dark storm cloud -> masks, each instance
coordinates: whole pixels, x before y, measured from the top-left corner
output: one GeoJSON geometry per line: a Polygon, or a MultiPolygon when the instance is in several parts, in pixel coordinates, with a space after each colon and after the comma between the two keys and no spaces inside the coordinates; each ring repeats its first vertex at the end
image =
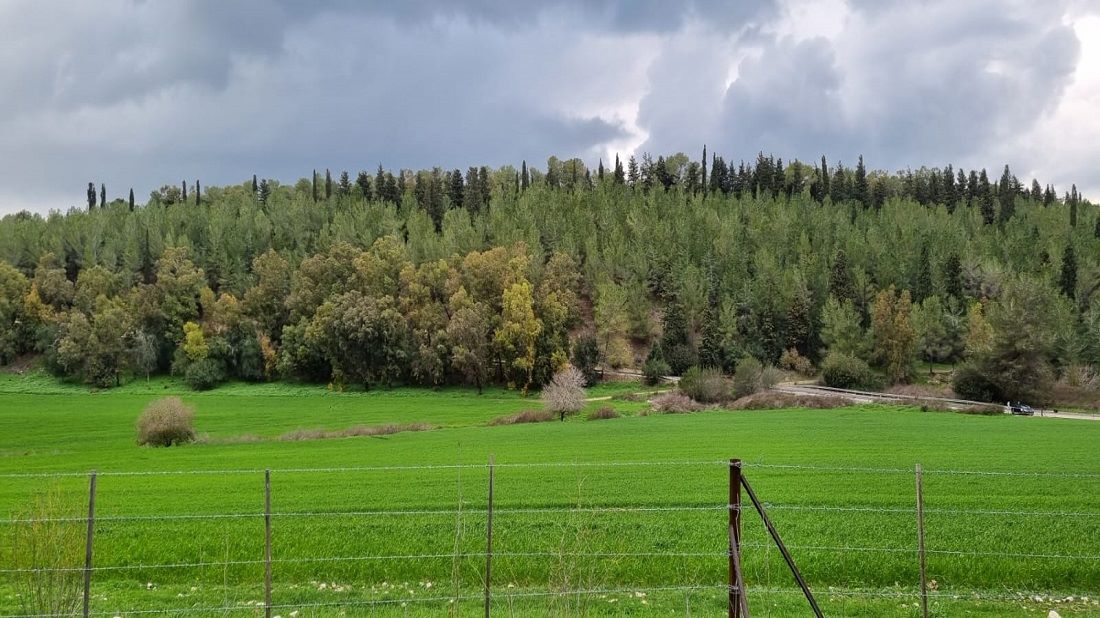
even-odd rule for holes
{"type": "Polygon", "coordinates": [[[1076,64],[1078,45],[1060,3],[1025,3],[1020,0],[906,3],[853,0],[839,34],[793,37],[783,29],[801,18],[784,3],[770,0],[549,0],[537,3],[483,0],[380,2],[263,0],[142,2],[115,0],[98,3],[8,2],[0,6],[0,211],[80,204],[86,181],[106,182],[112,196],[199,177],[207,184],[237,182],[253,173],[292,182],[315,168],[371,169],[380,162],[393,168],[543,162],[548,155],[595,157],[640,143],[651,152],[697,151],[705,141],[724,154],[750,157],[758,150],[811,159],[823,152],[849,161],[862,151],[877,168],[981,157],[1028,129],[1057,103],[1076,64]]]}

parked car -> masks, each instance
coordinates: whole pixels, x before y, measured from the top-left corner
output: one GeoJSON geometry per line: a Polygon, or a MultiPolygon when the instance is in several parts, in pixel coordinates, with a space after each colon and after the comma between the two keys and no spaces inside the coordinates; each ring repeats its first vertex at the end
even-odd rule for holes
{"type": "Polygon", "coordinates": [[[1032,416],[1036,413],[1033,408],[1020,402],[1013,403],[1009,402],[1008,407],[1011,414],[1016,415],[1032,416]]]}

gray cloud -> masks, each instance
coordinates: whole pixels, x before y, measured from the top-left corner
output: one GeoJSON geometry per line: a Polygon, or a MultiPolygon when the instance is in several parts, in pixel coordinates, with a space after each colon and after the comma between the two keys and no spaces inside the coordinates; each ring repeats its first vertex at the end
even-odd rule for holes
{"type": "Polygon", "coordinates": [[[1072,29],[1063,24],[1064,4],[1012,0],[932,1],[919,4],[852,0],[840,32],[802,39],[781,32],[792,17],[783,0],[549,0],[533,5],[500,0],[318,1],[267,0],[151,2],[111,0],[99,4],[8,2],[0,9],[0,154],[0,212],[80,204],[87,180],[105,181],[113,196],[133,185],[140,196],[157,186],[198,177],[206,184],[237,182],[253,173],[292,181],[317,168],[417,167],[542,162],[548,155],[595,157],[630,143],[652,152],[697,151],[703,142],[726,155],[750,157],[760,150],[812,160],[822,153],[850,161],[862,151],[877,168],[953,161],[994,165],[1011,137],[1027,131],[1057,104],[1077,64],[1079,46],[1072,29]]]}

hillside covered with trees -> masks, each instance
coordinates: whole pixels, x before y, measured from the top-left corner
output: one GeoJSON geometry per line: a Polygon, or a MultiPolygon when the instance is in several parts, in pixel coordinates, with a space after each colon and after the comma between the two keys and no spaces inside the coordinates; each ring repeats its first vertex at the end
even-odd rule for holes
{"type": "Polygon", "coordinates": [[[920,363],[959,363],[954,386],[961,395],[992,400],[1044,400],[1057,379],[1098,386],[1100,369],[1100,210],[1072,189],[1059,196],[1052,186],[1018,180],[1007,167],[992,179],[986,171],[938,168],[889,173],[818,162],[809,165],[761,155],[753,163],[728,163],[704,151],[700,162],[683,155],[610,162],[589,170],[582,161],[549,159],[545,168],[391,171],[311,175],[290,186],[257,177],[237,186],[209,187],[187,182],[155,191],[143,205],[133,198],[107,200],[107,187],[89,182],[86,207],[44,216],[20,213],[0,219],[0,364],[35,354],[57,375],[103,387],[161,372],[175,372],[200,389],[228,380],[304,379],[343,386],[406,383],[426,385],[503,383],[522,390],[540,386],[570,359],[592,378],[595,363],[678,374],[695,365],[731,370],[745,356],[805,370],[810,362],[839,384],[912,381],[920,363]]]}

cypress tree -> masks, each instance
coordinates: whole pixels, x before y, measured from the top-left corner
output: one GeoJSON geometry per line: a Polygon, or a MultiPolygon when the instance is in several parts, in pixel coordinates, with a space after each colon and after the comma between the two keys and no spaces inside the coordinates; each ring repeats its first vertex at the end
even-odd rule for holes
{"type": "Polygon", "coordinates": [[[460,209],[463,205],[463,201],[465,189],[465,184],[460,170],[454,169],[450,175],[450,180],[448,190],[449,197],[452,207],[460,209]]]}
{"type": "Polygon", "coordinates": [[[315,169],[312,171],[311,182],[311,197],[313,202],[316,202],[318,198],[317,191],[317,173],[315,169]]]}
{"type": "Polygon", "coordinates": [[[1059,284],[1059,288],[1064,295],[1072,299],[1075,298],[1077,283],[1077,262],[1074,250],[1072,244],[1067,244],[1063,254],[1059,284]]]}
{"type": "Polygon", "coordinates": [[[521,184],[521,190],[526,191],[529,186],[530,182],[530,177],[528,169],[525,160],[522,161],[520,178],[521,184]]]}
{"type": "Polygon", "coordinates": [[[1069,199],[1070,213],[1070,227],[1077,227],[1079,194],[1078,194],[1075,183],[1072,187],[1069,199]]]}
{"type": "MultiPolygon", "coordinates": [[[[604,171],[605,173],[604,167],[602,163],[602,156],[599,160],[598,168],[598,172],[597,176],[598,180],[602,181],[604,177],[604,171]]],[[[587,174],[587,169],[586,172],[587,174]]]]}
{"type": "Polygon", "coordinates": [[[94,182],[89,182],[87,192],[87,200],[89,212],[93,211],[96,207],[97,199],[96,190],[94,186],[94,182]]]}
{"type": "Polygon", "coordinates": [[[332,195],[332,180],[331,175],[329,169],[326,168],[325,173],[325,194],[326,200],[331,199],[332,195]]]}
{"type": "Polygon", "coordinates": [[[704,197],[705,198],[708,192],[707,171],[706,167],[707,165],[707,149],[704,143],[702,154],[701,165],[701,184],[704,197]]]}
{"type": "Polygon", "coordinates": [[[932,295],[932,271],[930,253],[928,243],[926,242],[922,244],[917,266],[918,268],[913,290],[913,298],[915,302],[920,302],[932,295]]]}
{"type": "Polygon", "coordinates": [[[820,170],[822,185],[821,191],[822,197],[821,201],[823,202],[824,197],[831,195],[829,170],[827,164],[826,157],[822,154],[820,170]]]}
{"type": "Polygon", "coordinates": [[[186,204],[187,200],[187,185],[185,180],[181,182],[181,203],[186,204]]]}
{"type": "Polygon", "coordinates": [[[945,260],[942,266],[942,277],[945,296],[953,297],[960,301],[962,300],[963,292],[961,262],[958,253],[951,253],[945,260]]]}
{"type": "Polygon", "coordinates": [[[373,190],[375,198],[381,201],[385,201],[386,197],[385,192],[387,179],[381,163],[379,163],[375,179],[373,190]]]}
{"type": "Polygon", "coordinates": [[[201,206],[201,188],[200,181],[196,180],[194,185],[194,189],[196,201],[196,206],[201,206]]]}
{"type": "Polygon", "coordinates": [[[107,203],[106,196],[105,184],[101,182],[100,193],[100,208],[105,208],[107,203]]]}
{"type": "MultiPolygon", "coordinates": [[[[135,210],[135,203],[134,192],[132,188],[130,188],[129,193],[129,211],[132,212],[135,210]]],[[[1100,219],[1098,219],[1098,224],[1100,224],[1100,219]]],[[[1098,230],[1100,230],[1100,225],[1098,225],[1098,230]]]]}
{"type": "Polygon", "coordinates": [[[257,177],[255,173],[252,178],[252,191],[254,196],[258,195],[258,186],[257,177]]]}

